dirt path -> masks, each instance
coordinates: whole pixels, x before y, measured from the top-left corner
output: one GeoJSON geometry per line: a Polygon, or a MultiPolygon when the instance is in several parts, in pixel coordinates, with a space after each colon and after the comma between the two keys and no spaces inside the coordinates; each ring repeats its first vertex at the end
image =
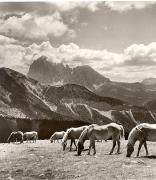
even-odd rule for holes
{"type": "MultiPolygon", "coordinates": [[[[122,154],[118,155],[107,155],[111,147],[112,142],[97,142],[96,145],[97,152],[96,156],[88,156],[87,152],[83,152],[82,157],[75,156],[76,152],[68,152],[67,149],[64,153],[60,143],[55,143],[51,144],[49,141],[43,140],[45,141],[39,141],[36,143],[12,144],[0,144],[0,180],[25,180],[48,179],[46,180],[57,179],[59,180],[64,179],[75,179],[82,180],[86,179],[91,180],[97,180],[101,179],[112,180],[116,179],[120,180],[133,179],[137,180],[143,179],[156,180],[156,156],[151,156],[148,158],[143,157],[139,158],[135,158],[136,151],[130,159],[125,157],[126,151],[126,143],[124,140],[122,143],[122,154]]],[[[149,151],[151,155],[156,155],[156,143],[148,143],[149,151]]],[[[144,155],[144,150],[143,148],[140,155],[144,155]]],[[[88,143],[85,145],[88,146],[88,143]]]]}

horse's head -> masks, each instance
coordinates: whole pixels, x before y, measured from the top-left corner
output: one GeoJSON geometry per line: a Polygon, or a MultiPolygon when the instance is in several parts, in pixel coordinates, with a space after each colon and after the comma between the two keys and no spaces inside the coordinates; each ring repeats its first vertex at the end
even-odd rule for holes
{"type": "Polygon", "coordinates": [[[54,139],[53,141],[53,137],[50,137],[50,142],[53,143],[54,139]]]}
{"type": "Polygon", "coordinates": [[[126,157],[130,157],[134,150],[134,148],[131,144],[127,144],[127,152],[126,157]]]}
{"type": "Polygon", "coordinates": [[[78,156],[80,156],[82,151],[84,148],[83,144],[80,142],[78,142],[77,147],[77,152],[78,156]]]}
{"type": "Polygon", "coordinates": [[[23,141],[23,136],[20,141],[20,143],[23,143],[24,139],[23,141]]]}
{"type": "Polygon", "coordinates": [[[8,138],[7,141],[7,143],[10,143],[10,138],[8,138]]]}
{"type": "Polygon", "coordinates": [[[66,148],[67,144],[67,142],[62,142],[63,150],[63,152],[66,148]]]}

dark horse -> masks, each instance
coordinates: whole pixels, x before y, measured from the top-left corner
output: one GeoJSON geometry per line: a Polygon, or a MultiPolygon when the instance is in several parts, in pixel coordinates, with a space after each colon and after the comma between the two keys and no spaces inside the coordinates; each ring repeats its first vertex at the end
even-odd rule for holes
{"type": "Polygon", "coordinates": [[[18,142],[23,143],[23,132],[19,131],[15,132],[12,132],[8,138],[7,141],[8,143],[13,142],[18,142]]]}

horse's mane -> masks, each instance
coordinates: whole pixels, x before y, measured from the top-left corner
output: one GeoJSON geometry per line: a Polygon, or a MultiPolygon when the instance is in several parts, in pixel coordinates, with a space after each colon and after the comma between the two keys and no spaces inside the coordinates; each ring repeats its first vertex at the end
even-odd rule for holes
{"type": "Polygon", "coordinates": [[[80,136],[78,140],[78,143],[84,144],[84,143],[86,139],[86,137],[90,128],[92,128],[96,125],[94,124],[87,126],[83,131],[80,136]]]}
{"type": "Polygon", "coordinates": [[[128,144],[132,144],[135,143],[135,137],[137,130],[138,132],[138,127],[136,126],[130,131],[128,139],[128,144]]]}
{"type": "Polygon", "coordinates": [[[62,143],[65,143],[68,139],[68,135],[72,129],[73,128],[69,128],[69,130],[68,128],[64,135],[62,141],[62,143]]]}
{"type": "Polygon", "coordinates": [[[121,130],[121,137],[124,137],[125,133],[124,127],[121,125],[120,124],[121,130]]]}

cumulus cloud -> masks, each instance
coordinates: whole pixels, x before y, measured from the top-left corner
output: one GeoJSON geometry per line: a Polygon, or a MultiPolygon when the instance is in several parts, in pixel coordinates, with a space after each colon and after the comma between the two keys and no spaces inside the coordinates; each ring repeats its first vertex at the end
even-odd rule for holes
{"type": "Polygon", "coordinates": [[[129,11],[135,9],[143,9],[154,4],[156,4],[156,1],[124,1],[126,2],[120,1],[106,1],[105,3],[105,7],[106,6],[112,10],[120,12],[124,12],[129,11]]]}
{"type": "Polygon", "coordinates": [[[92,12],[94,12],[100,9],[99,8],[98,6],[103,2],[97,1],[54,1],[50,3],[54,4],[60,11],[68,11],[78,8],[85,8],[92,12]]]}
{"type": "Polygon", "coordinates": [[[154,42],[155,43],[151,43],[148,45],[140,44],[136,44],[132,45],[126,49],[124,51],[124,61],[122,65],[127,66],[149,66],[156,65],[156,43],[154,42]]]}
{"type": "Polygon", "coordinates": [[[0,44],[2,45],[11,44],[15,44],[20,43],[18,41],[12,38],[9,38],[5,36],[1,35],[0,36],[0,44]]]}
{"type": "Polygon", "coordinates": [[[57,63],[61,63],[68,64],[71,68],[80,65],[89,65],[97,71],[113,80],[122,81],[134,82],[154,75],[156,70],[156,43],[154,42],[147,45],[139,44],[135,44],[130,46],[126,49],[120,54],[115,53],[105,50],[84,49],[73,43],[70,43],[66,45],[64,44],[58,47],[53,47],[49,41],[46,41],[39,44],[34,43],[30,45],[25,46],[14,44],[14,40],[7,37],[0,37],[0,41],[6,38],[7,41],[3,41],[6,43],[0,45],[0,66],[8,67],[16,70],[25,74],[27,73],[30,65],[33,61],[43,55],[47,56],[49,61],[57,63]]]}
{"type": "Polygon", "coordinates": [[[120,55],[106,51],[106,50],[101,51],[99,50],[83,49],[73,43],[71,43],[67,45],[62,45],[57,48],[54,48],[49,41],[42,43],[38,45],[34,43],[33,44],[26,47],[25,47],[18,45],[5,46],[5,47],[0,46],[1,51],[0,55],[6,48],[5,52],[1,58],[3,62],[1,65],[2,66],[10,67],[15,69],[15,67],[23,66],[23,68],[21,68],[20,72],[26,73],[27,72],[30,65],[34,60],[43,55],[47,56],[49,61],[52,61],[58,63],[62,63],[67,64],[72,67],[80,65],[89,65],[96,69],[97,70],[102,66],[111,66],[119,61],[120,61],[120,55]],[[11,52],[14,51],[13,53],[11,52]]]}
{"type": "Polygon", "coordinates": [[[31,14],[28,13],[21,16],[20,17],[16,16],[12,16],[6,19],[0,19],[0,33],[4,35],[18,39],[19,39],[22,41],[36,40],[41,41],[49,40],[50,36],[59,37],[65,34],[66,33],[74,37],[75,34],[74,34],[73,30],[69,29],[67,25],[63,23],[62,17],[61,17],[59,12],[56,11],[56,12],[51,15],[45,16],[35,16],[31,14]]]}

